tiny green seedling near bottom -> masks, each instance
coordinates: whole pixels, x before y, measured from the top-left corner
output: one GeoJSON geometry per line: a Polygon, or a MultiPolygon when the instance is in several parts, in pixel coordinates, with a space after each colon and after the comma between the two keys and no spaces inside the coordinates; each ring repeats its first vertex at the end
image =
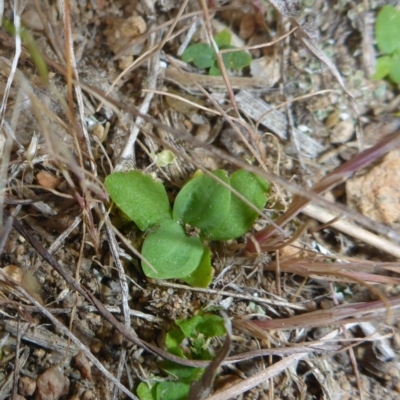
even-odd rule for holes
{"type": "Polygon", "coordinates": [[[251,228],[257,217],[257,212],[235,195],[230,188],[234,189],[256,208],[261,209],[265,206],[268,184],[258,176],[243,170],[236,171],[229,177],[225,170],[217,170],[212,172],[216,179],[206,174],[200,174],[186,183],[177,195],[172,211],[165,188],[161,183],[156,183],[150,176],[138,171],[133,171],[126,173],[113,173],[106,178],[105,185],[112,199],[121,211],[131,219],[141,230],[146,232],[141,252],[143,257],[142,268],[147,277],[158,279],[181,279],[193,286],[207,287],[212,280],[211,251],[202,242],[212,240],[229,240],[242,236],[251,228]]]}
{"type": "MultiPolygon", "coordinates": [[[[201,313],[191,318],[179,320],[175,322],[178,328],[170,331],[166,334],[165,344],[167,351],[175,355],[188,359],[205,360],[210,360],[214,357],[210,349],[210,343],[213,338],[218,336],[222,336],[226,334],[223,318],[209,313],[201,313]]],[[[189,392],[191,383],[200,379],[205,369],[184,366],[165,360],[162,366],[169,378],[158,377],[148,384],[141,382],[137,389],[137,396],[142,400],[186,400],[189,392]]]]}

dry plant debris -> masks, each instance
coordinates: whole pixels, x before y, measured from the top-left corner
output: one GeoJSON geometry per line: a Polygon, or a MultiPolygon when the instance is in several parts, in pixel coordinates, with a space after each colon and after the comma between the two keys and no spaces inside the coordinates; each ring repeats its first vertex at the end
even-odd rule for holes
{"type": "Polygon", "coordinates": [[[341,2],[279,0],[255,1],[98,0],[94,1],[25,2],[0,2],[0,94],[0,399],[208,399],[395,399],[399,397],[400,299],[399,165],[399,87],[388,80],[371,80],[378,49],[374,45],[374,22],[385,1],[341,2]],[[208,288],[189,287],[176,280],[147,279],[140,267],[141,248],[145,235],[111,206],[103,181],[114,171],[140,170],[164,185],[171,205],[184,184],[198,169],[207,172],[222,168],[231,174],[239,168],[257,174],[271,183],[271,194],[254,227],[246,235],[234,240],[208,243],[214,275],[208,288]],[[185,336],[176,326],[222,313],[226,333],[221,336],[187,330],[185,336]],[[199,42],[221,76],[209,76],[206,71],[182,60],[186,48],[199,42]],[[251,65],[230,69],[235,52],[251,56],[251,65]],[[182,381],[182,375],[191,369],[205,372],[197,382],[182,381]],[[193,356],[197,350],[206,352],[210,357],[193,356]],[[173,350],[173,334],[180,336],[173,350]]]}

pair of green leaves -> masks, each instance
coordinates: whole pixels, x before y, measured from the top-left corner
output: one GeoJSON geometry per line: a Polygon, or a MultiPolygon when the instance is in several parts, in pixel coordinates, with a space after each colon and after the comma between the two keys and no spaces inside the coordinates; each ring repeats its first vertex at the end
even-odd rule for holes
{"type": "MultiPolygon", "coordinates": [[[[199,43],[188,46],[182,55],[182,60],[186,62],[192,62],[197,68],[209,69],[209,75],[220,76],[221,72],[217,60],[215,52],[212,46],[204,43],[199,43]]],[[[223,53],[222,56],[224,64],[227,69],[231,69],[240,70],[251,64],[252,59],[250,55],[244,51],[234,51],[236,52],[223,53]]],[[[231,41],[231,35],[227,30],[223,30],[213,38],[220,50],[229,49],[234,49],[234,47],[230,45],[231,41]]]]}
{"type": "Polygon", "coordinates": [[[138,171],[133,171],[126,173],[113,173],[106,178],[105,185],[113,202],[146,234],[141,253],[146,261],[142,262],[143,271],[149,278],[164,279],[181,279],[193,286],[207,287],[212,278],[211,251],[203,245],[203,240],[229,240],[240,236],[247,232],[253,225],[258,213],[234,194],[231,189],[234,189],[258,209],[262,209],[265,204],[268,185],[262,178],[243,170],[237,170],[230,178],[225,170],[217,170],[212,173],[214,177],[201,174],[186,183],[176,198],[173,209],[171,210],[167,194],[163,185],[154,181],[151,177],[138,171]],[[194,229],[194,235],[189,233],[194,229]]]}
{"type": "Polygon", "coordinates": [[[388,76],[395,83],[400,84],[400,10],[390,5],[385,5],[378,13],[375,26],[375,32],[377,45],[382,55],[377,60],[375,73],[372,79],[382,79],[388,76]]]}
{"type": "MultiPolygon", "coordinates": [[[[165,343],[167,349],[170,353],[185,358],[204,360],[211,360],[213,356],[209,350],[209,342],[212,337],[221,336],[226,334],[223,318],[215,315],[206,313],[204,314],[199,314],[191,318],[179,320],[175,322],[178,328],[172,330],[167,333],[165,343]],[[183,351],[182,345],[185,340],[185,344],[186,352],[183,351]]],[[[137,394],[140,400],[183,400],[187,399],[190,388],[192,382],[200,379],[204,371],[204,368],[197,368],[182,366],[167,360],[163,362],[163,370],[170,376],[178,380],[176,381],[166,380],[148,385],[143,382],[138,385],[137,394]]]]}

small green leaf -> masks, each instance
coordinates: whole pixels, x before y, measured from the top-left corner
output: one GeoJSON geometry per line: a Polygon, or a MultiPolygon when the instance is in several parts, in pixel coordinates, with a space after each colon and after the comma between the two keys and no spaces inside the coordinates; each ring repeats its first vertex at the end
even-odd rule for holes
{"type": "Polygon", "coordinates": [[[203,322],[199,323],[196,329],[200,333],[207,337],[222,336],[226,334],[226,331],[223,318],[213,314],[203,314],[203,322]]]}
{"type": "MultiPolygon", "coordinates": [[[[244,51],[232,51],[234,52],[224,53],[222,55],[225,67],[229,69],[234,69],[239,70],[251,64],[252,58],[249,54],[244,51]]],[[[225,46],[221,48],[221,50],[228,49],[235,49],[235,47],[233,46],[225,46]]]]}
{"type": "Polygon", "coordinates": [[[107,190],[111,198],[120,210],[124,212],[130,219],[136,223],[140,230],[144,231],[155,224],[162,219],[171,218],[171,214],[169,202],[165,188],[161,183],[157,183],[148,175],[146,175],[139,171],[131,171],[127,173],[117,172],[106,177],[105,184],[107,190]]]}
{"type": "Polygon", "coordinates": [[[199,380],[204,371],[204,368],[198,368],[183,366],[175,363],[165,359],[162,366],[165,371],[170,375],[177,378],[181,381],[189,383],[193,382],[195,380],[199,380]]]}
{"type": "MultiPolygon", "coordinates": [[[[400,84],[400,51],[397,51],[392,57],[390,70],[389,72],[389,76],[392,81],[397,84],[400,84]]],[[[399,39],[400,41],[400,36],[399,39]]]]}
{"type": "Polygon", "coordinates": [[[185,336],[189,338],[191,337],[195,337],[196,333],[196,329],[197,325],[203,322],[203,318],[199,315],[195,315],[194,317],[187,319],[179,319],[175,321],[176,325],[179,326],[182,331],[185,335],[185,336]]]}
{"type": "Polygon", "coordinates": [[[174,163],[176,159],[176,155],[171,151],[166,149],[156,155],[156,165],[160,167],[164,167],[170,165],[174,163]]]}
{"type": "MultiPolygon", "coordinates": [[[[224,61],[224,66],[228,69],[232,68],[231,67],[231,62],[232,54],[234,53],[222,53],[223,63],[224,61]]],[[[229,49],[233,49],[235,47],[231,46],[224,46],[220,48],[222,49],[221,50],[229,49]]]]}
{"type": "Polygon", "coordinates": [[[203,360],[212,360],[215,354],[210,351],[210,350],[203,348],[196,348],[196,356],[192,358],[203,360]]]}
{"type": "Polygon", "coordinates": [[[193,62],[194,65],[199,68],[210,68],[214,64],[215,58],[215,53],[212,47],[207,44],[203,43],[199,43],[188,46],[182,55],[182,60],[186,62],[193,62]]]}
{"type": "Polygon", "coordinates": [[[244,51],[238,51],[231,53],[231,58],[230,60],[231,68],[236,70],[240,70],[250,65],[252,61],[252,57],[247,53],[244,51]]]}
{"type": "MultiPolygon", "coordinates": [[[[47,65],[33,37],[30,33],[25,27],[21,27],[20,31],[18,32],[20,36],[22,41],[31,57],[34,64],[37,70],[43,81],[46,86],[49,82],[48,75],[48,70],[47,65]]],[[[6,31],[11,35],[15,36],[16,34],[15,25],[5,17],[1,22],[3,26],[6,31]]]]}
{"type": "Polygon", "coordinates": [[[375,31],[377,43],[379,50],[383,53],[390,54],[399,49],[400,49],[400,11],[396,8],[390,5],[385,5],[379,12],[376,19],[375,27],[375,31]]]}
{"type": "Polygon", "coordinates": [[[184,333],[181,329],[173,329],[166,334],[165,343],[165,345],[168,351],[170,351],[170,349],[174,349],[180,346],[180,345],[186,337],[184,333]]]}
{"type": "Polygon", "coordinates": [[[208,72],[209,75],[212,76],[220,76],[222,75],[217,62],[215,62],[214,65],[212,65],[208,72]]]}
{"type": "Polygon", "coordinates": [[[225,29],[224,29],[214,37],[214,39],[219,49],[224,46],[229,46],[231,42],[231,35],[229,31],[225,29]]]}
{"type": "Polygon", "coordinates": [[[157,400],[156,394],[156,390],[155,386],[158,384],[153,385],[151,388],[144,382],[141,382],[138,386],[136,392],[140,400],[157,400]]]}
{"type": "Polygon", "coordinates": [[[208,339],[206,339],[204,335],[200,334],[202,335],[198,335],[197,339],[192,340],[191,345],[192,355],[194,360],[195,359],[208,360],[212,358],[211,352],[206,348],[209,344],[208,339]]]}
{"type": "Polygon", "coordinates": [[[157,279],[178,279],[189,275],[199,266],[204,250],[201,240],[197,237],[188,237],[185,233],[184,229],[175,221],[166,219],[161,221],[157,230],[151,233],[145,238],[142,249],[142,255],[149,261],[156,271],[149,265],[145,262],[142,262],[142,267],[146,276],[157,279]]]}
{"type": "Polygon", "coordinates": [[[389,73],[391,68],[392,62],[392,57],[390,56],[381,56],[383,57],[379,57],[376,61],[375,73],[374,74],[371,78],[374,80],[379,80],[385,78],[389,73]]]}
{"type": "Polygon", "coordinates": [[[183,358],[187,358],[182,348],[180,347],[170,347],[169,349],[168,347],[168,352],[179,357],[183,358]]]}
{"type": "MultiPolygon", "coordinates": [[[[229,212],[223,222],[216,228],[207,234],[207,238],[214,240],[227,240],[239,237],[245,233],[253,226],[258,214],[251,208],[236,196],[232,193],[229,212]]],[[[260,209],[264,207],[267,198],[266,193],[269,187],[267,183],[261,178],[244,170],[239,170],[231,175],[231,186],[241,194],[255,206],[260,209]]]]}
{"type": "Polygon", "coordinates": [[[211,253],[210,249],[206,247],[204,251],[202,259],[199,266],[193,273],[188,276],[181,279],[185,282],[194,287],[207,288],[211,282],[213,275],[213,271],[211,263],[211,253]]]}
{"type": "Polygon", "coordinates": [[[189,392],[190,387],[190,383],[178,382],[165,381],[158,384],[156,392],[157,394],[157,400],[186,400],[189,392]]]}
{"type": "MultiPolygon", "coordinates": [[[[200,229],[203,234],[204,234],[218,226],[224,221],[228,213],[230,204],[231,192],[209,176],[204,174],[193,179],[184,185],[175,200],[173,211],[173,218],[180,222],[200,229]]],[[[229,185],[229,179],[225,170],[217,170],[212,173],[229,185]]]]}

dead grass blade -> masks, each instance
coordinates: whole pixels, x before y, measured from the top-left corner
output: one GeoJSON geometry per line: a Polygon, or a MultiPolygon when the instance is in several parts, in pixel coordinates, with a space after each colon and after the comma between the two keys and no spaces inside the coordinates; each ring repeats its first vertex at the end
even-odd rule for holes
{"type": "Polygon", "coordinates": [[[239,327],[241,322],[247,325],[253,325],[259,328],[268,330],[294,329],[336,325],[338,324],[357,323],[362,321],[381,320],[383,319],[382,315],[387,312],[389,307],[392,312],[396,311],[396,315],[399,315],[398,310],[400,306],[400,296],[395,296],[389,299],[386,299],[386,303],[380,300],[369,302],[349,304],[344,304],[328,310],[320,310],[294,316],[289,318],[265,320],[244,321],[244,319],[235,319],[235,326],[239,327]]]}
{"type": "MultiPolygon", "coordinates": [[[[335,257],[338,261],[332,261],[333,258],[329,256],[315,255],[310,254],[300,258],[295,255],[291,257],[284,258],[279,260],[279,267],[281,272],[291,273],[308,277],[312,279],[334,282],[361,282],[371,284],[381,283],[392,285],[396,285],[400,284],[400,279],[386,274],[390,271],[400,274],[400,269],[397,263],[390,264],[380,263],[369,264],[363,261],[347,261],[343,260],[339,257],[335,257]]],[[[264,269],[270,271],[275,271],[276,266],[276,262],[271,262],[264,265],[264,269]]]]}

